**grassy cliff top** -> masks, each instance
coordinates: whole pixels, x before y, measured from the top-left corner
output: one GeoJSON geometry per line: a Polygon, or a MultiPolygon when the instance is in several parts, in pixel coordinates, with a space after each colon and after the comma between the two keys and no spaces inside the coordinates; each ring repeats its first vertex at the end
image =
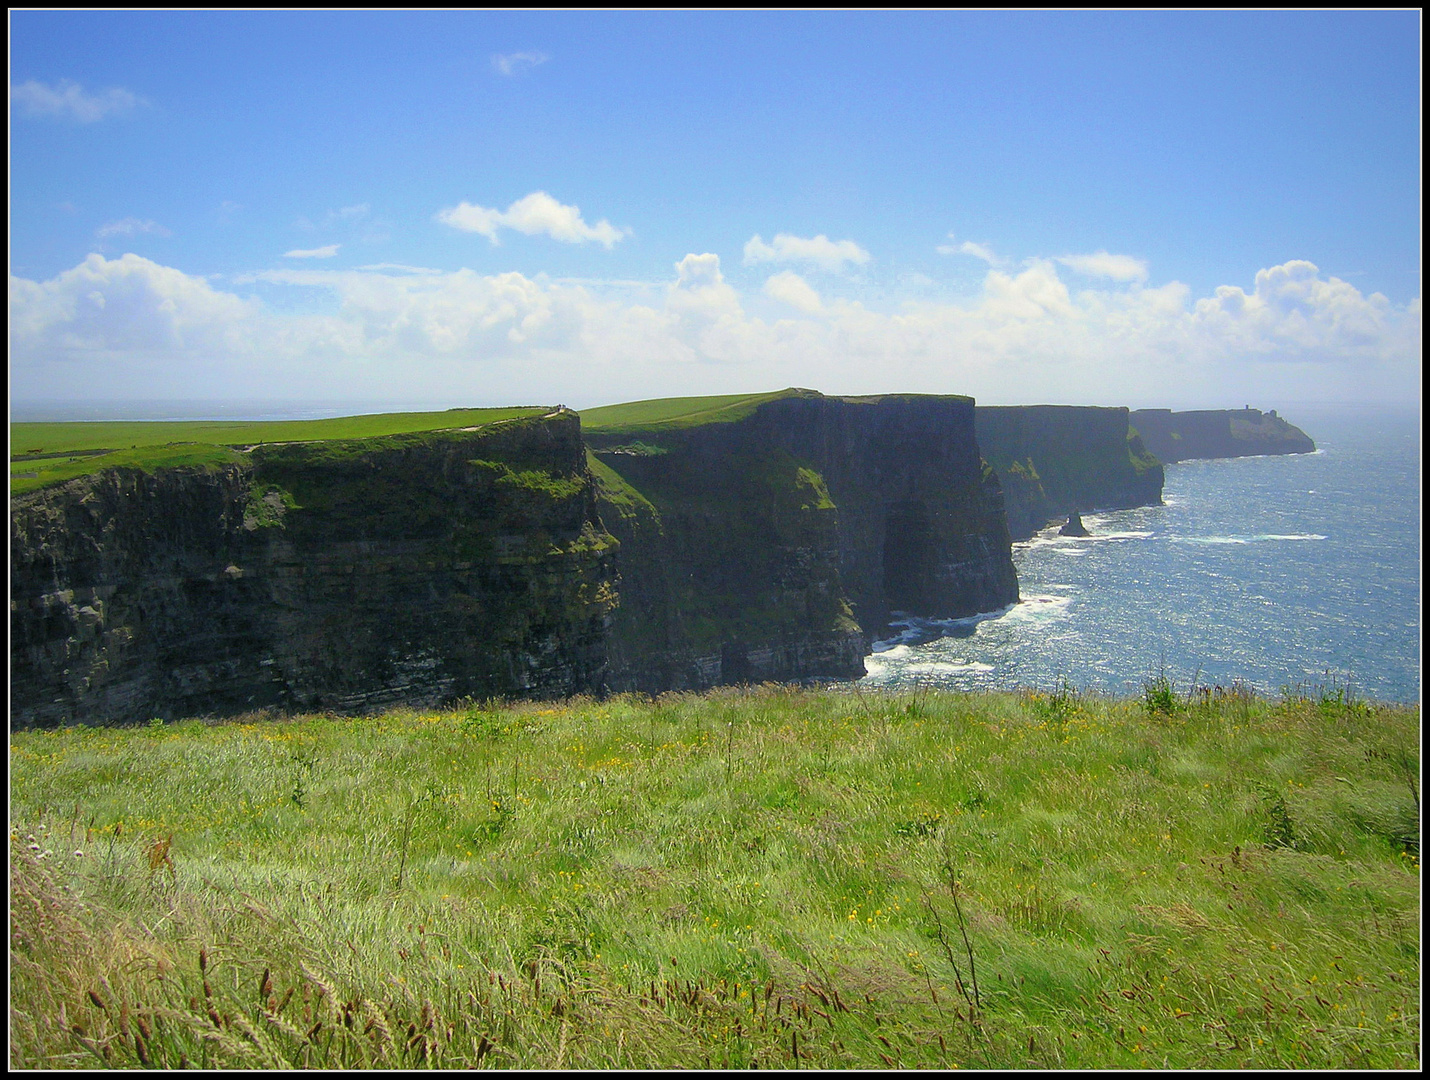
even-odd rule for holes
{"type": "Polygon", "coordinates": [[[654,428],[685,428],[740,420],[750,415],[763,403],[788,397],[817,395],[814,391],[790,388],[769,393],[656,399],[610,405],[581,411],[583,431],[615,431],[654,428]]]}
{"type": "Polygon", "coordinates": [[[11,423],[11,494],[16,494],[115,466],[157,467],[196,464],[219,464],[236,459],[231,447],[270,443],[360,439],[483,425],[502,420],[542,415],[547,407],[519,407],[374,414],[310,420],[258,421],[150,421],[11,423]]]}
{"type": "MultiPolygon", "coordinates": [[[[655,429],[667,430],[696,427],[711,423],[733,422],[746,418],[762,405],[772,401],[792,397],[824,397],[817,391],[799,388],[789,388],[771,393],[656,399],[611,405],[581,411],[583,430],[616,433],[655,429]]],[[[857,404],[874,404],[889,398],[909,399],[934,398],[973,401],[962,395],[883,394],[855,396],[834,396],[833,399],[857,404]]]]}

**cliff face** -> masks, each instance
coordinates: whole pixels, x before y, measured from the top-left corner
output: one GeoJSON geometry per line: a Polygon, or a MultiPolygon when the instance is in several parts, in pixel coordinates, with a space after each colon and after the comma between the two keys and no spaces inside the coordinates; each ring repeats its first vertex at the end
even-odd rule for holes
{"type": "Polygon", "coordinates": [[[975,410],[978,446],[1001,480],[1009,530],[1014,539],[1027,539],[1054,519],[1072,513],[1160,504],[1164,477],[1162,466],[1135,432],[1129,430],[1129,411],[1124,408],[1064,406],[980,406],[975,410]]]}
{"type": "Polygon", "coordinates": [[[611,649],[613,688],[668,689],[763,679],[861,675],[868,636],[883,626],[892,610],[955,618],[1016,602],[1017,586],[996,478],[982,469],[974,436],[972,402],[965,398],[903,396],[844,400],[805,392],[765,403],[742,420],[698,426],[586,431],[601,477],[600,513],[619,540],[622,603],[614,618],[611,649]]]}
{"type": "Polygon", "coordinates": [[[231,713],[262,706],[353,711],[399,702],[430,703],[463,695],[552,696],[602,688],[605,678],[607,625],[613,605],[611,539],[600,526],[576,414],[566,412],[467,431],[257,447],[243,464],[211,469],[113,470],[17,497],[12,501],[11,658],[12,727],[131,722],[157,717],[231,713]]]}
{"type": "Polygon", "coordinates": [[[1315,452],[1315,444],[1304,432],[1277,416],[1275,410],[1265,414],[1259,410],[1247,408],[1242,410],[1214,410],[1175,412],[1163,409],[1136,410],[1129,419],[1149,449],[1161,460],[1169,463],[1181,460],[1315,452]]]}
{"type": "Polygon", "coordinates": [[[955,618],[1015,603],[1017,588],[998,477],[980,461],[970,398],[911,396],[841,399],[790,391],[723,422],[589,432],[589,452],[574,412],[503,421],[472,429],[250,447],[227,464],[110,469],[12,498],[12,727],[134,722],[271,707],[359,712],[395,704],[435,704],[463,696],[555,696],[612,689],[668,690],[744,682],[863,675],[868,642],[895,611],[955,618]]]}

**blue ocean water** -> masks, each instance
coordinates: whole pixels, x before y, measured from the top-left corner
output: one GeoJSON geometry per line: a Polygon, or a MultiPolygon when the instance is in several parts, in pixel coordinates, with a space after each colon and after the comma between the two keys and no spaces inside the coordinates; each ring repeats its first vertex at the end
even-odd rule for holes
{"type": "Polygon", "coordinates": [[[898,635],[877,643],[863,685],[898,686],[921,682],[958,689],[1051,688],[1061,679],[1077,689],[1120,694],[1140,692],[1144,679],[1163,671],[1181,690],[1192,684],[1229,686],[1237,678],[1271,695],[1285,687],[1350,686],[1358,697],[1405,702],[1420,700],[1420,414],[1343,412],[1291,417],[1317,442],[1317,453],[1178,463],[1167,466],[1163,506],[1084,515],[1090,539],[1058,538],[1054,528],[1013,547],[1022,601],[1003,612],[961,621],[902,620],[898,635]]]}

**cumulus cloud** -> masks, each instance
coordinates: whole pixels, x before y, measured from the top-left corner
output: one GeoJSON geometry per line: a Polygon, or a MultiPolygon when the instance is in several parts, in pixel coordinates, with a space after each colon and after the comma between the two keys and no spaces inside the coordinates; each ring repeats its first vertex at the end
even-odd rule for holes
{"type": "Polygon", "coordinates": [[[852,240],[832,241],[823,233],[811,238],[803,238],[783,233],[775,235],[773,243],[765,243],[759,233],[752,237],[744,246],[744,264],[749,265],[765,262],[801,261],[811,263],[825,270],[838,271],[846,264],[862,265],[870,260],[870,253],[852,240]]]}
{"type": "Polygon", "coordinates": [[[53,375],[79,371],[74,383],[65,390],[70,395],[92,389],[90,365],[125,364],[132,360],[170,360],[180,372],[206,355],[233,361],[248,355],[256,345],[274,343],[268,334],[251,337],[260,311],[254,304],[212,287],[204,280],[129,253],[113,261],[93,253],[76,267],[42,283],[10,277],[10,341],[16,365],[51,367],[53,375]]]}
{"type": "Polygon", "coordinates": [[[719,256],[711,253],[699,254],[687,254],[680,262],[674,265],[677,272],[676,287],[697,290],[712,288],[723,284],[724,279],[720,269],[719,256]]]}
{"type": "MultiPolygon", "coordinates": [[[[1376,292],[1365,298],[1354,286],[1337,278],[1321,279],[1317,266],[1302,259],[1258,271],[1251,294],[1235,286],[1219,286],[1212,297],[1197,300],[1194,310],[1199,329],[1206,342],[1222,342],[1244,356],[1283,361],[1310,355],[1331,361],[1335,355],[1327,352],[1327,343],[1335,342],[1339,351],[1364,354],[1386,340],[1400,319],[1386,297],[1376,292]]],[[[1419,301],[1413,307],[1418,351],[1419,301]]]]}
{"type": "Polygon", "coordinates": [[[978,294],[960,302],[910,301],[891,312],[822,297],[795,273],[777,273],[765,282],[764,293],[793,307],[801,317],[762,319],[747,313],[713,253],[690,253],[675,264],[665,289],[633,294],[524,276],[377,265],[370,270],[272,269],[247,278],[271,289],[298,287],[323,300],[303,315],[290,304],[274,307],[132,254],[111,260],[97,254],[47,282],[10,277],[11,390],[21,399],[86,394],[193,397],[196,383],[244,393],[263,380],[317,398],[339,385],[355,396],[432,394],[498,400],[597,402],[674,394],[721,393],[784,385],[811,385],[833,392],[971,393],[981,400],[1146,405],[1311,399],[1385,402],[1419,397],[1420,301],[1398,306],[1296,260],[1262,270],[1248,286],[1226,285],[1198,298],[1182,283],[1131,283],[1073,292],[1061,278],[1057,259],[1034,260],[1016,272],[989,270],[978,294]]]}
{"type": "Polygon", "coordinates": [[[784,271],[770,277],[765,283],[762,291],[767,295],[806,313],[817,314],[823,311],[823,304],[818,292],[814,289],[800,276],[790,271],[784,271]]]}
{"type": "Polygon", "coordinates": [[[116,236],[132,236],[140,234],[150,234],[167,237],[173,234],[168,229],[152,220],[143,220],[133,217],[127,217],[120,220],[108,223],[96,230],[96,237],[104,239],[116,236]]]}
{"type": "Polygon", "coordinates": [[[1142,281],[1148,277],[1148,267],[1145,261],[1129,256],[1112,254],[1103,249],[1086,255],[1072,255],[1060,257],[1057,261],[1083,275],[1108,278],[1118,281],[1142,281]]]}
{"type": "Polygon", "coordinates": [[[82,123],[93,123],[108,116],[123,114],[149,102],[128,90],[116,87],[97,93],[86,93],[81,85],[70,80],[61,80],[54,88],[33,79],[10,89],[11,101],[19,105],[27,116],[69,119],[82,123]]]}
{"type": "Polygon", "coordinates": [[[625,235],[627,231],[614,227],[605,218],[593,226],[585,223],[578,206],[562,204],[544,191],[536,191],[514,202],[504,212],[465,202],[439,212],[435,220],[457,229],[484,235],[494,244],[499,243],[498,229],[505,227],[530,235],[544,234],[562,242],[573,243],[597,242],[609,249],[625,235]]]}
{"type": "Polygon", "coordinates": [[[283,257],[288,258],[311,259],[324,259],[334,257],[342,245],[336,243],[313,249],[296,249],[285,252],[283,257]]]}
{"type": "Polygon", "coordinates": [[[498,54],[492,56],[492,67],[500,74],[504,76],[511,76],[523,73],[550,60],[547,54],[539,52],[517,52],[510,54],[498,54]]]}

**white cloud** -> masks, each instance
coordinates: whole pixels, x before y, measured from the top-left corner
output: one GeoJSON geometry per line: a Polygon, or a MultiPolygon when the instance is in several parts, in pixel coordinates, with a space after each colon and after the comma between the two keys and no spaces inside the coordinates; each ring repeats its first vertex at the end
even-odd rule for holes
{"type": "Polygon", "coordinates": [[[486,208],[463,201],[455,207],[442,210],[436,216],[436,220],[459,230],[478,233],[486,236],[494,244],[499,243],[497,231],[504,223],[504,216],[501,211],[486,208]]]}
{"type": "Polygon", "coordinates": [[[511,76],[523,73],[550,60],[548,54],[537,52],[517,52],[510,54],[498,54],[492,56],[492,67],[503,76],[511,76]]]}
{"type": "Polygon", "coordinates": [[[486,208],[463,201],[458,206],[440,211],[435,219],[459,230],[478,233],[485,236],[494,244],[499,242],[497,230],[503,226],[529,235],[546,234],[559,241],[570,243],[598,242],[609,249],[625,235],[628,230],[617,229],[604,219],[593,226],[584,222],[578,206],[562,204],[544,191],[536,191],[512,203],[505,212],[486,208]]]}
{"type": "Polygon", "coordinates": [[[284,253],[284,258],[315,259],[324,259],[334,257],[342,245],[336,243],[313,249],[295,249],[284,253]]]}
{"type": "Polygon", "coordinates": [[[1089,276],[1104,277],[1119,281],[1142,281],[1148,277],[1148,266],[1145,261],[1129,256],[1111,254],[1104,249],[1091,254],[1059,257],[1057,261],[1079,273],[1089,276]]]}
{"type": "Polygon", "coordinates": [[[699,254],[687,254],[675,267],[677,274],[676,287],[698,290],[712,288],[723,284],[724,280],[720,268],[719,256],[711,253],[699,254]]]}
{"type": "Polygon", "coordinates": [[[35,80],[30,80],[18,86],[10,86],[11,101],[22,106],[26,115],[67,118],[83,123],[92,123],[111,115],[121,114],[148,103],[145,99],[124,88],[111,88],[96,94],[86,93],[80,85],[70,80],[62,80],[53,88],[35,80]]]}
{"type": "Polygon", "coordinates": [[[1035,260],[1025,271],[1015,277],[996,270],[990,271],[985,280],[985,310],[991,315],[1001,319],[1016,320],[1041,320],[1050,315],[1073,319],[1077,316],[1067,289],[1058,276],[1055,268],[1047,260],[1035,260]]]}
{"type": "MultiPolygon", "coordinates": [[[[1253,291],[1249,295],[1237,286],[1219,286],[1212,297],[1197,300],[1194,311],[1205,349],[1218,341],[1246,356],[1284,361],[1298,356],[1315,355],[1326,361],[1336,357],[1325,348],[1330,341],[1346,352],[1364,352],[1384,341],[1398,320],[1389,300],[1377,292],[1365,298],[1354,286],[1337,278],[1321,279],[1317,266],[1305,260],[1295,260],[1256,273],[1253,291]]],[[[1417,300],[1414,307],[1418,351],[1419,309],[1417,300]]]]}
{"type": "Polygon", "coordinates": [[[97,254],[47,282],[10,277],[11,390],[20,400],[72,396],[184,397],[251,394],[251,386],[269,381],[295,396],[330,397],[334,385],[354,396],[448,395],[465,400],[596,402],[804,385],[841,393],[891,392],[969,393],[985,401],[1148,405],[1286,400],[1390,401],[1418,399],[1421,344],[1420,302],[1396,306],[1298,260],[1262,270],[1249,290],[1229,284],[1197,299],[1183,283],[1116,285],[1072,293],[1053,259],[1034,260],[1015,273],[990,269],[979,294],[962,302],[910,301],[892,313],[821,297],[795,274],[777,273],[764,284],[765,293],[821,318],[762,319],[749,315],[713,253],[690,253],[676,264],[664,290],[596,293],[584,286],[506,274],[386,266],[364,271],[292,267],[248,276],[273,288],[301,287],[313,314],[272,307],[132,254],[111,260],[97,254]]]}
{"type": "Polygon", "coordinates": [[[403,264],[385,262],[366,265],[356,268],[362,271],[378,272],[383,271],[395,271],[400,273],[430,275],[439,275],[443,272],[438,269],[419,267],[403,264]]]}
{"type": "Polygon", "coordinates": [[[992,265],[999,265],[1003,262],[987,246],[966,240],[959,248],[960,253],[973,256],[983,260],[992,265]]]}
{"type": "Polygon", "coordinates": [[[790,271],[783,271],[769,278],[763,288],[765,294],[807,313],[816,314],[823,311],[823,304],[819,295],[802,277],[790,271]]]}
{"type": "Polygon", "coordinates": [[[96,237],[103,239],[115,236],[132,236],[144,233],[167,237],[173,234],[168,229],[152,220],[142,220],[131,216],[123,219],[105,224],[96,230],[96,237]]]}
{"type": "Polygon", "coordinates": [[[851,240],[831,241],[824,233],[807,239],[780,232],[768,245],[758,233],[748,241],[744,248],[744,264],[749,265],[764,262],[802,261],[812,263],[825,270],[838,271],[847,263],[862,265],[871,259],[869,252],[851,240]]]}
{"type": "Polygon", "coordinates": [[[989,246],[971,241],[966,241],[956,246],[951,242],[956,238],[951,231],[948,235],[949,244],[938,245],[936,250],[939,254],[950,255],[960,254],[972,256],[981,259],[992,267],[1002,266],[1006,261],[995,254],[989,246]]]}
{"type": "Polygon", "coordinates": [[[93,253],[76,267],[42,283],[10,277],[10,342],[17,365],[37,367],[71,396],[95,389],[91,375],[103,382],[106,366],[168,360],[173,366],[167,375],[181,384],[189,367],[209,356],[231,363],[252,353],[255,347],[274,345],[272,335],[255,333],[260,312],[256,305],[211,287],[202,279],[129,253],[113,261],[93,253]]]}

